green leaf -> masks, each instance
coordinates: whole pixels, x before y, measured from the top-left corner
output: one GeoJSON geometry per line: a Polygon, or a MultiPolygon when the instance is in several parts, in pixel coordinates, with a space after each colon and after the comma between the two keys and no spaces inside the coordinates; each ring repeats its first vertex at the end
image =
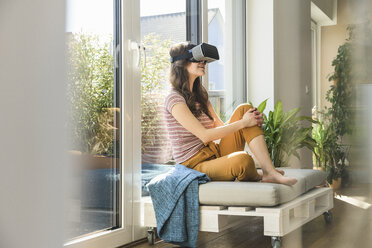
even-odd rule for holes
{"type": "Polygon", "coordinates": [[[279,100],[275,106],[274,110],[274,114],[273,119],[275,128],[277,125],[278,127],[279,122],[281,121],[282,115],[282,102],[279,100]]]}
{"type": "Polygon", "coordinates": [[[262,113],[263,113],[266,108],[267,100],[269,99],[264,100],[262,103],[261,102],[257,108],[258,111],[262,113]]]}
{"type": "Polygon", "coordinates": [[[286,123],[287,125],[287,122],[291,121],[296,114],[300,111],[300,108],[297,108],[293,109],[284,114],[283,119],[281,123],[281,126],[285,125],[286,123]]]}
{"type": "Polygon", "coordinates": [[[267,117],[264,113],[263,115],[264,123],[265,125],[268,121],[267,117]]]}
{"type": "Polygon", "coordinates": [[[318,123],[318,122],[307,116],[299,116],[295,118],[294,121],[296,122],[306,120],[310,122],[315,124],[318,123]]]}
{"type": "Polygon", "coordinates": [[[271,111],[270,110],[269,115],[268,122],[271,123],[273,123],[273,112],[271,111]]]}

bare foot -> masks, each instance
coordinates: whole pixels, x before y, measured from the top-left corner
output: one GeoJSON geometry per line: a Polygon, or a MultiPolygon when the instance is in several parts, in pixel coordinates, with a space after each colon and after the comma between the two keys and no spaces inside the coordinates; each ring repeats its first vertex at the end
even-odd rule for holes
{"type": "Polygon", "coordinates": [[[257,171],[258,175],[257,176],[253,181],[261,181],[263,177],[262,171],[257,171]]]}
{"type": "MultiPolygon", "coordinates": [[[[285,173],[283,170],[279,169],[275,169],[276,171],[282,175],[286,174],[285,173]]],[[[262,170],[258,170],[257,172],[262,178],[263,174],[262,170]]]]}
{"type": "Polygon", "coordinates": [[[269,174],[267,174],[265,173],[262,177],[262,182],[272,183],[276,183],[288,185],[293,185],[297,183],[297,179],[288,177],[284,177],[281,173],[276,170],[269,174]]]}

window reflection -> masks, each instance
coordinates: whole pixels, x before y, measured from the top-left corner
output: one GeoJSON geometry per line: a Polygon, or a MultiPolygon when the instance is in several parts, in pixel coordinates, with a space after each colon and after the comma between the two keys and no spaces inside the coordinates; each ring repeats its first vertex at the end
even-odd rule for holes
{"type": "Polygon", "coordinates": [[[67,1],[66,31],[67,39],[68,89],[67,96],[69,112],[70,148],[71,161],[75,170],[73,190],[73,194],[69,202],[69,225],[67,237],[69,239],[84,235],[100,230],[108,229],[118,225],[118,186],[120,172],[118,168],[120,158],[119,154],[120,120],[120,106],[114,97],[116,93],[116,76],[114,72],[114,43],[113,39],[114,21],[114,1],[97,0],[93,1],[81,0],[67,1]]]}
{"type": "Polygon", "coordinates": [[[169,77],[170,60],[169,53],[169,49],[174,43],[181,42],[186,40],[186,4],[185,0],[170,1],[168,0],[155,1],[149,0],[143,0],[141,3],[141,41],[146,50],[146,65],[142,58],[141,84],[142,150],[142,196],[148,196],[148,192],[145,186],[154,176],[165,172],[172,168],[173,163],[172,158],[171,146],[163,117],[163,104],[165,96],[170,88],[169,77]]]}

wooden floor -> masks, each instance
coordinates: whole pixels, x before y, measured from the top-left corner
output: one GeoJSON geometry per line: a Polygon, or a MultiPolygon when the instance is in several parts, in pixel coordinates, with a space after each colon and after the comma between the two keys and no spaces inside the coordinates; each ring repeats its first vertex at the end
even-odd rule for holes
{"type": "MultiPolygon", "coordinates": [[[[334,202],[335,204],[333,211],[334,219],[332,223],[327,225],[324,221],[323,216],[316,218],[302,227],[285,236],[282,240],[282,247],[287,248],[337,248],[366,248],[372,247],[372,185],[365,185],[353,185],[346,189],[343,189],[338,192],[341,196],[342,200],[335,198],[334,202]],[[344,201],[345,196],[349,202],[344,201]]],[[[263,221],[261,217],[245,217],[247,220],[246,224],[232,228],[220,233],[215,233],[199,232],[197,248],[240,248],[247,247],[262,248],[271,247],[271,241],[270,237],[263,236],[263,221]]],[[[130,245],[125,247],[142,248],[168,248],[177,246],[159,241],[152,247],[145,242],[135,245],[130,245]]]]}

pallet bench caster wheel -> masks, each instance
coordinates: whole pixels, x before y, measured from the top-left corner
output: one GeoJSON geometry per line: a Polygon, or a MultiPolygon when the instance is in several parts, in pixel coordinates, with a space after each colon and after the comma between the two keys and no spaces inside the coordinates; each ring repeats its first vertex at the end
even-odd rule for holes
{"type": "Polygon", "coordinates": [[[156,234],[155,232],[155,228],[152,227],[148,229],[147,232],[147,236],[148,244],[150,245],[154,245],[155,243],[156,234]]]}
{"type": "Polygon", "coordinates": [[[280,248],[281,246],[281,241],[280,237],[271,237],[271,243],[273,248],[280,248]]]}
{"type": "Polygon", "coordinates": [[[333,220],[333,216],[332,212],[328,211],[324,212],[323,215],[324,219],[327,224],[331,223],[333,220]]]}

